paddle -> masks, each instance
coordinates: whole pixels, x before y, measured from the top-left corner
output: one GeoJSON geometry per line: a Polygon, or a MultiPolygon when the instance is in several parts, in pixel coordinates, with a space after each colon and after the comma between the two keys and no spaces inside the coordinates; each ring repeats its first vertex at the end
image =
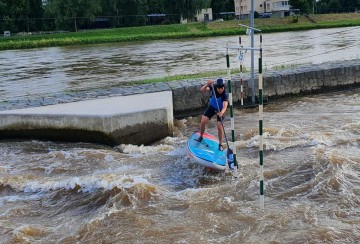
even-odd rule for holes
{"type": "MultiPolygon", "coordinates": [[[[232,169],[234,168],[233,161],[234,157],[233,156],[233,152],[230,148],[229,145],[225,131],[224,126],[222,120],[223,120],[221,116],[220,118],[220,122],[223,129],[223,131],[227,147],[227,155],[228,165],[230,169],[232,169]]],[[[212,91],[214,95],[217,107],[218,112],[220,112],[220,110],[218,102],[216,95],[216,93],[213,84],[211,86],[212,91]]],[[[219,143],[221,143],[220,141],[219,143]]]]}

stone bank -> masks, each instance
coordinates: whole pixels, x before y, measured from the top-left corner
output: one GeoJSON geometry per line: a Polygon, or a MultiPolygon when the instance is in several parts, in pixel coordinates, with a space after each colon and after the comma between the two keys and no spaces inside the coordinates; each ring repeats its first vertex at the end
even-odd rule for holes
{"type": "MultiPolygon", "coordinates": [[[[287,96],[320,93],[328,91],[353,88],[360,86],[360,59],[357,60],[345,61],[333,63],[328,63],[298,67],[275,71],[263,71],[264,82],[263,87],[264,96],[269,100],[287,96]]],[[[173,94],[173,99],[174,117],[179,117],[198,114],[207,105],[208,97],[199,92],[200,86],[206,82],[206,80],[201,81],[173,82],[169,84],[173,94]]],[[[240,103],[241,97],[241,89],[240,78],[237,74],[232,77],[232,88],[234,104],[240,103]]],[[[251,90],[250,77],[248,75],[243,77],[244,85],[244,101],[251,101],[251,90]]],[[[255,91],[255,96],[257,96],[258,86],[258,81],[255,75],[254,89],[255,91]]]]}

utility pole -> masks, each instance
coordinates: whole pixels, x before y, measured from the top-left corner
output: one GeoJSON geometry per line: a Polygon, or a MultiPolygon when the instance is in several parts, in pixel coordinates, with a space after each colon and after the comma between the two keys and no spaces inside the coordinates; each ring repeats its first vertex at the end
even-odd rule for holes
{"type": "Polygon", "coordinates": [[[251,22],[250,26],[251,28],[251,90],[252,100],[252,104],[255,104],[255,96],[254,79],[254,0],[251,0],[251,14],[250,12],[251,22]]]}

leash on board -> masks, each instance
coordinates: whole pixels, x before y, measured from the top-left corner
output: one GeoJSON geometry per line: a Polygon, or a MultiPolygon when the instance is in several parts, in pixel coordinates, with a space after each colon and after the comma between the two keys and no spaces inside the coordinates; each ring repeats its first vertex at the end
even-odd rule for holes
{"type": "MultiPolygon", "coordinates": [[[[227,147],[227,167],[230,169],[234,169],[234,157],[232,149],[229,146],[229,145],[225,131],[224,125],[223,124],[223,120],[221,116],[220,118],[220,122],[223,129],[223,131],[227,147]]],[[[215,91],[213,84],[211,86],[212,91],[214,95],[217,107],[218,112],[220,112],[220,110],[218,102],[215,91]]],[[[223,142],[218,142],[221,143],[223,142]]]]}

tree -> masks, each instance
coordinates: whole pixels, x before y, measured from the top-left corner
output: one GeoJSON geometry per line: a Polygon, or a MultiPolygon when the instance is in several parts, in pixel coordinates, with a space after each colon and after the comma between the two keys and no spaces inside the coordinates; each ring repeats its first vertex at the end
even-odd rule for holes
{"type": "Polygon", "coordinates": [[[45,9],[48,14],[53,16],[57,19],[55,22],[58,28],[69,28],[71,23],[73,24],[73,30],[77,31],[79,25],[83,25],[89,22],[95,18],[95,16],[101,12],[101,0],[47,0],[45,9]]]}
{"type": "Polygon", "coordinates": [[[166,0],[166,5],[165,10],[167,13],[172,15],[172,20],[177,23],[179,23],[181,18],[190,20],[190,21],[194,19],[195,15],[201,11],[201,9],[210,7],[211,0],[166,0]]]}
{"type": "Polygon", "coordinates": [[[15,1],[11,0],[0,0],[0,27],[2,31],[7,30],[14,32],[22,31],[27,32],[41,28],[41,22],[38,23],[34,20],[30,20],[36,18],[41,19],[43,14],[42,9],[42,0],[19,0],[15,1]]]}
{"type": "Polygon", "coordinates": [[[317,13],[325,13],[344,12],[353,12],[360,8],[360,0],[321,0],[316,3],[317,13]]]}
{"type": "MultiPolygon", "coordinates": [[[[235,8],[234,4],[234,0],[212,0],[211,2],[211,6],[214,18],[226,18],[227,15],[221,16],[220,13],[223,12],[234,12],[235,8]]],[[[231,16],[234,17],[234,15],[231,16]]]]}
{"type": "Polygon", "coordinates": [[[331,13],[335,13],[340,12],[341,8],[341,5],[339,0],[330,0],[329,4],[328,5],[329,10],[331,13]]]}
{"type": "Polygon", "coordinates": [[[353,12],[358,8],[360,7],[360,0],[339,0],[340,7],[342,12],[353,12]]]}
{"type": "Polygon", "coordinates": [[[234,12],[234,0],[212,0],[211,3],[211,7],[214,13],[225,12],[234,12]]]}
{"type": "Polygon", "coordinates": [[[29,30],[38,31],[42,30],[44,25],[42,20],[44,13],[44,11],[42,5],[42,0],[28,0],[27,8],[28,26],[28,28],[29,30]]]}
{"type": "Polygon", "coordinates": [[[150,14],[161,14],[165,13],[165,10],[166,0],[148,0],[146,1],[147,9],[147,13],[150,14]]]}
{"type": "Polygon", "coordinates": [[[5,30],[9,30],[10,23],[9,22],[9,17],[7,9],[7,3],[4,1],[0,1],[0,19],[1,17],[0,24],[0,29],[2,33],[5,30]]]}
{"type": "Polygon", "coordinates": [[[145,0],[121,0],[120,3],[119,7],[119,11],[122,15],[126,16],[123,22],[124,26],[132,26],[145,25],[146,21],[146,15],[147,11],[146,2],[145,0]]]}
{"type": "Polygon", "coordinates": [[[289,0],[289,4],[291,7],[291,9],[299,9],[301,13],[304,13],[309,14],[311,12],[312,0],[289,0]]]}

